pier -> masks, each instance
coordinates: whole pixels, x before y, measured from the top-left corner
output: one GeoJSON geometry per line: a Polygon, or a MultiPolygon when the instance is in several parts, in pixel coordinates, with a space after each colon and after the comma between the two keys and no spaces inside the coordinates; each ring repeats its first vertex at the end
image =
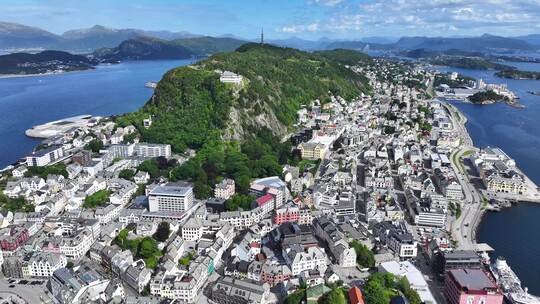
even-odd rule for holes
{"type": "Polygon", "coordinates": [[[88,127],[96,124],[101,118],[97,116],[95,117],[88,115],[80,115],[78,116],[70,117],[35,126],[25,131],[26,136],[36,138],[40,138],[45,139],[63,134],[69,130],[73,128],[88,127]]]}

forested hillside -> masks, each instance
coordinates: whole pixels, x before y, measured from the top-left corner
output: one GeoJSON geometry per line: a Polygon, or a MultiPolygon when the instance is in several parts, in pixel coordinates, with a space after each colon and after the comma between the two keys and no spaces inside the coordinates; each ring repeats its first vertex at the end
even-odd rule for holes
{"type": "Polygon", "coordinates": [[[247,44],[233,52],[214,55],[193,66],[180,67],[167,72],[159,83],[151,100],[139,111],[125,116],[122,120],[131,122],[140,127],[144,118],[152,116],[154,125],[148,129],[140,128],[144,139],[151,142],[170,143],[175,151],[183,151],[186,147],[199,148],[210,137],[224,137],[230,139],[242,139],[264,126],[269,127],[275,135],[284,135],[290,126],[295,122],[297,110],[318,98],[323,102],[328,101],[330,95],[339,95],[347,99],[355,98],[362,92],[369,93],[370,89],[366,78],[353,72],[338,62],[337,58],[346,57],[350,63],[350,51],[341,50],[336,54],[331,51],[326,52],[310,53],[288,48],[281,48],[268,45],[247,44]],[[243,76],[244,80],[242,86],[220,83],[218,70],[228,70],[243,76]]]}
{"type": "Polygon", "coordinates": [[[287,143],[280,143],[280,138],[288,132],[296,120],[297,112],[302,105],[308,105],[317,98],[323,103],[329,101],[331,95],[352,99],[371,90],[365,77],[346,68],[344,63],[353,64],[357,59],[361,62],[370,59],[363,55],[344,50],[312,53],[267,45],[247,44],[233,52],[214,55],[192,66],[180,67],[167,72],[159,83],[151,100],[139,111],[117,118],[119,125],[135,124],[145,141],[171,144],[174,151],[181,152],[188,148],[198,149],[197,157],[170,172],[171,180],[187,179],[194,183],[197,197],[206,197],[210,195],[212,186],[224,177],[234,178],[241,193],[246,190],[251,178],[280,174],[281,165],[288,162],[295,164],[299,159],[291,154],[291,146],[287,143]],[[239,85],[220,83],[220,71],[233,71],[243,77],[243,83],[239,85]],[[152,117],[152,125],[149,129],[142,128],[142,120],[152,117]]]}

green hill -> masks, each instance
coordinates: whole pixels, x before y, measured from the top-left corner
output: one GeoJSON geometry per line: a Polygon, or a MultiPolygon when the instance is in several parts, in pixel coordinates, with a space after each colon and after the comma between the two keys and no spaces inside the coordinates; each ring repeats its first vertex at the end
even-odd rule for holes
{"type": "MultiPolygon", "coordinates": [[[[186,147],[199,148],[210,139],[241,140],[265,128],[269,128],[274,135],[281,136],[286,134],[296,119],[296,113],[302,105],[307,105],[316,99],[326,102],[332,94],[349,99],[356,97],[361,93],[370,93],[367,78],[352,71],[339,62],[351,62],[357,52],[343,50],[312,53],[305,52],[294,49],[249,43],[242,46],[233,52],[217,54],[192,66],[176,68],[166,73],[159,83],[151,100],[137,112],[126,115],[118,120],[122,124],[132,123],[138,126],[144,141],[171,144],[175,151],[183,151],[186,147]],[[219,82],[220,71],[231,71],[242,76],[244,80],[241,87],[219,82]],[[149,129],[141,128],[142,120],[152,115],[153,123],[149,129]]],[[[359,55],[359,59],[366,60],[365,55],[359,55]]]]}
{"type": "Polygon", "coordinates": [[[222,52],[229,52],[233,51],[242,45],[247,42],[238,39],[223,37],[224,38],[210,37],[206,36],[204,37],[198,37],[177,39],[171,41],[172,44],[181,46],[186,48],[195,54],[200,55],[209,55],[222,52]]]}
{"type": "Polygon", "coordinates": [[[93,56],[105,62],[112,62],[126,60],[141,60],[164,59],[185,59],[190,58],[196,54],[181,45],[175,45],[165,40],[147,37],[137,37],[123,41],[120,45],[114,48],[104,48],[97,50],[93,53],[93,56]]]}

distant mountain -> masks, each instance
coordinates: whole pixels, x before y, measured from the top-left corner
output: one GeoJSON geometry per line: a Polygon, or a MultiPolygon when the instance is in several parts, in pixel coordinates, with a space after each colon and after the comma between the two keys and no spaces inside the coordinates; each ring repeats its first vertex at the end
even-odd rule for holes
{"type": "Polygon", "coordinates": [[[468,51],[484,51],[508,49],[517,50],[532,50],[536,48],[527,42],[517,39],[485,34],[479,37],[458,38],[430,37],[403,37],[393,45],[393,47],[406,50],[421,49],[440,51],[444,51],[452,49],[456,49],[468,51]]]}
{"type": "Polygon", "coordinates": [[[174,44],[168,41],[149,37],[138,37],[130,39],[124,41],[114,48],[106,48],[100,49],[94,52],[92,55],[102,61],[108,62],[112,62],[128,60],[170,59],[188,59],[196,54],[183,46],[174,44]]]}
{"type": "Polygon", "coordinates": [[[328,49],[349,49],[360,50],[365,48],[365,47],[369,44],[361,41],[336,41],[330,43],[325,47],[328,49]]]}
{"type": "Polygon", "coordinates": [[[366,37],[359,39],[363,42],[373,44],[391,44],[396,43],[399,39],[400,38],[392,37],[384,37],[374,36],[372,37],[366,37]]]}
{"type": "Polygon", "coordinates": [[[170,59],[186,59],[195,56],[204,56],[221,52],[228,52],[234,50],[246,42],[244,41],[228,38],[202,37],[189,38],[172,40],[166,40],[149,37],[136,37],[122,42],[116,48],[104,48],[97,50],[93,53],[94,57],[102,61],[109,62],[128,60],[170,59]]]}
{"type": "Polygon", "coordinates": [[[198,36],[187,32],[152,31],[148,31],[137,29],[113,29],[98,25],[97,25],[90,28],[67,31],[61,35],[62,40],[58,48],[82,51],[91,51],[99,48],[108,47],[113,47],[117,46],[122,42],[129,39],[137,37],[144,36],[168,40],[183,38],[197,37],[198,36]]]}
{"type": "Polygon", "coordinates": [[[284,47],[289,47],[298,49],[303,50],[319,50],[326,49],[329,43],[334,42],[331,40],[323,38],[318,40],[306,40],[301,38],[295,37],[285,39],[277,40],[272,40],[268,41],[268,43],[279,46],[284,47]]]}
{"type": "Polygon", "coordinates": [[[97,49],[105,47],[110,48],[118,46],[123,41],[141,36],[145,36],[168,40],[199,37],[201,36],[186,32],[154,31],[149,31],[138,29],[114,29],[98,25],[88,28],[67,31],[61,35],[57,35],[36,27],[31,27],[14,23],[0,22],[0,49],[17,49],[24,48],[29,49],[34,48],[63,50],[68,51],[73,51],[81,53],[86,52],[91,52],[97,49]]]}
{"type": "Polygon", "coordinates": [[[514,37],[514,38],[525,42],[535,46],[539,46],[540,48],[540,34],[530,34],[530,35],[514,37]]]}
{"type": "Polygon", "coordinates": [[[34,74],[38,74],[54,72],[65,72],[70,71],[91,69],[97,63],[84,56],[76,55],[61,51],[44,51],[36,54],[22,53],[16,53],[0,56],[0,74],[17,74],[21,75],[34,74]]]}
{"type": "Polygon", "coordinates": [[[57,43],[60,38],[54,34],[36,27],[32,27],[14,23],[0,22],[0,49],[27,48],[47,48],[57,43]]]}

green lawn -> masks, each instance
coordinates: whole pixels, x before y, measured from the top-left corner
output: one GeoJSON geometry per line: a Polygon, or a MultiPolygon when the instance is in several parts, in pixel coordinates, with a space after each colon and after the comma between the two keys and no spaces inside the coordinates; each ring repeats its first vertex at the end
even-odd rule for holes
{"type": "Polygon", "coordinates": [[[82,207],[88,209],[93,209],[97,207],[105,205],[109,200],[110,195],[111,191],[105,189],[96,192],[93,194],[85,198],[85,202],[83,203],[82,207]]]}

